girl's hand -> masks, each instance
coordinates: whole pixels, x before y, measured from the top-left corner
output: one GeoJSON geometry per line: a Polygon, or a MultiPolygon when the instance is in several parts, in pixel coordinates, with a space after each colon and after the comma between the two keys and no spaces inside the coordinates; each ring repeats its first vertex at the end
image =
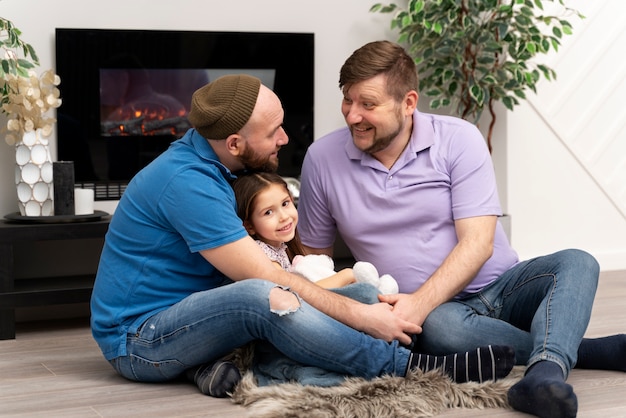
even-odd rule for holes
{"type": "Polygon", "coordinates": [[[328,289],[344,287],[345,286],[352,283],[355,283],[355,279],[351,268],[346,268],[331,276],[327,278],[322,279],[316,282],[316,284],[324,288],[328,289]]]}

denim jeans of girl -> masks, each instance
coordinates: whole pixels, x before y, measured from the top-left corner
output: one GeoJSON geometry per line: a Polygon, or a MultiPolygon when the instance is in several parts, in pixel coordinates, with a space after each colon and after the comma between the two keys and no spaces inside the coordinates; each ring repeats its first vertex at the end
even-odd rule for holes
{"type": "Polygon", "coordinates": [[[404,375],[410,352],[396,342],[388,343],[355,330],[324,314],[301,299],[299,307],[289,312],[275,312],[270,307],[270,293],[277,285],[263,280],[249,279],[210,290],[192,294],[175,305],[153,316],[143,324],[136,334],[127,335],[127,355],[110,360],[113,367],[123,376],[132,380],[148,382],[166,381],[178,377],[188,368],[213,361],[252,341],[259,340],[267,341],[288,357],[302,364],[317,367],[340,374],[370,378],[386,374],[404,375]]]}
{"type": "Polygon", "coordinates": [[[566,376],[576,363],[578,348],[588,325],[599,276],[599,264],[590,254],[579,250],[564,250],[553,254],[518,263],[477,294],[441,305],[428,316],[423,326],[423,331],[417,340],[418,349],[423,352],[438,354],[469,350],[476,347],[488,344],[513,346],[515,350],[517,364],[531,365],[539,361],[548,360],[558,363],[566,376]]]}

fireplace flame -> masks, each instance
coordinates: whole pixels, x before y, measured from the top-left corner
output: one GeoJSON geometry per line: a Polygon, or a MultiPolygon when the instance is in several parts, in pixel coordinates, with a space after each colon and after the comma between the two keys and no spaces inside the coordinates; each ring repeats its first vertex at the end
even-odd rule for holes
{"type": "Polygon", "coordinates": [[[101,122],[101,135],[106,136],[139,136],[172,135],[180,138],[191,126],[187,119],[187,111],[183,105],[174,100],[164,100],[161,96],[158,100],[149,100],[144,99],[126,104],[117,108],[111,112],[105,121],[101,122]]]}

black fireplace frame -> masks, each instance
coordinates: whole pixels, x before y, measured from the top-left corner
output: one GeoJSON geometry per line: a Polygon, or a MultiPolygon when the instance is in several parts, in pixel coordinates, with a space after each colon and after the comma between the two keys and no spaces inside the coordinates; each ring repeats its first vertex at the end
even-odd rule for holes
{"type": "Polygon", "coordinates": [[[240,72],[257,69],[275,69],[274,90],[281,100],[285,109],[285,129],[290,139],[290,143],[281,150],[279,175],[299,178],[301,165],[306,150],[313,140],[314,106],[314,33],[240,32],[212,32],[190,31],[56,28],[56,69],[61,79],[60,87],[63,104],[57,111],[57,138],[58,160],[74,161],[77,187],[95,188],[96,200],[118,200],[127,184],[135,173],[164,150],[176,138],[172,136],[146,137],[142,136],[111,138],[100,134],[100,91],[99,72],[100,68],[203,69],[225,69],[240,72]],[[130,61],[121,64],[113,58],[124,54],[135,56],[139,65],[130,61]],[[110,167],[127,172],[110,179],[110,167]]]}

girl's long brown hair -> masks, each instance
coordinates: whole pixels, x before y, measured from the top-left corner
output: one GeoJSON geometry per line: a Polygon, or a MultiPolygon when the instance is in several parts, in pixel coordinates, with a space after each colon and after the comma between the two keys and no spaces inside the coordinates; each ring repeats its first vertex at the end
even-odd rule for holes
{"type": "MultiPolygon", "coordinates": [[[[256,198],[263,190],[267,189],[270,185],[275,184],[283,186],[285,190],[291,197],[293,203],[293,197],[289,191],[287,184],[281,176],[275,173],[263,172],[256,172],[249,174],[239,175],[232,185],[235,194],[237,205],[237,213],[243,222],[249,222],[252,214],[256,198]]],[[[296,255],[303,255],[305,252],[299,237],[297,227],[296,228],[294,238],[290,241],[286,243],[287,247],[287,253],[290,260],[296,255]]]]}

